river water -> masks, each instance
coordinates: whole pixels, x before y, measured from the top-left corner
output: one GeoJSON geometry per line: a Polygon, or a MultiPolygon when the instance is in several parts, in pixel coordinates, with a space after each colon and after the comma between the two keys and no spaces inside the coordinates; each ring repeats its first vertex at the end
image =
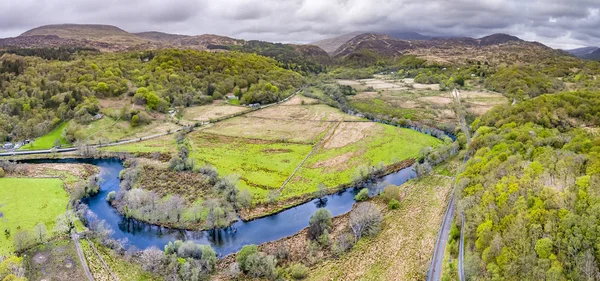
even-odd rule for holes
{"type": "MultiPolygon", "coordinates": [[[[95,213],[99,219],[104,220],[113,231],[112,239],[127,239],[128,245],[143,249],[155,246],[162,250],[169,241],[180,240],[192,240],[197,243],[210,245],[221,256],[239,251],[245,244],[260,244],[280,239],[294,234],[308,226],[310,217],[317,209],[322,207],[327,209],[335,216],[341,215],[350,211],[355,202],[354,197],[360,189],[356,187],[352,187],[320,199],[313,200],[273,215],[247,222],[239,221],[227,229],[202,231],[191,231],[165,228],[126,218],[117,212],[105,199],[109,191],[119,191],[119,174],[124,168],[121,161],[117,159],[50,159],[28,160],[27,163],[85,163],[99,166],[101,180],[99,193],[85,200],[89,207],[89,210],[95,213]]],[[[413,168],[409,167],[381,178],[362,187],[368,187],[372,195],[378,193],[384,187],[390,184],[399,185],[416,176],[413,168]]]]}

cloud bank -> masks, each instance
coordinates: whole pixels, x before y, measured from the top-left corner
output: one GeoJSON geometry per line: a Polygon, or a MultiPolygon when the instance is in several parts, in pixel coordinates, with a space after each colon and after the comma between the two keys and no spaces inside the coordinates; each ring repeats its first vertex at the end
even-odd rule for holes
{"type": "Polygon", "coordinates": [[[355,31],[392,32],[406,32],[413,31],[433,36],[463,36],[478,37],[500,32],[514,35],[526,40],[539,41],[555,48],[568,48],[600,45],[600,6],[596,0],[427,0],[195,0],[126,0],[87,1],[83,0],[3,0],[0,12],[0,37],[14,37],[27,30],[41,25],[67,23],[94,23],[115,25],[130,32],[155,31],[193,35],[208,33],[229,36],[237,38],[285,42],[306,43],[355,31]]]}

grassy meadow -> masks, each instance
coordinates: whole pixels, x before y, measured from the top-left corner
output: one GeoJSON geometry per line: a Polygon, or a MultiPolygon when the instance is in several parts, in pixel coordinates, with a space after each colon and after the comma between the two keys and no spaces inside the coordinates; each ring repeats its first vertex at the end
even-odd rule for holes
{"type": "Polygon", "coordinates": [[[240,176],[240,188],[249,188],[258,198],[265,198],[269,190],[279,188],[281,185],[312,149],[311,145],[304,144],[284,143],[262,140],[250,140],[197,132],[193,132],[188,136],[193,148],[190,156],[200,164],[205,163],[212,165],[218,169],[219,173],[223,175],[236,174],[240,176]]]}
{"type": "Polygon", "coordinates": [[[24,145],[20,150],[36,150],[49,149],[55,146],[57,139],[63,146],[68,144],[67,140],[63,136],[63,132],[67,126],[69,122],[64,122],[57,127],[49,133],[41,137],[37,138],[34,142],[24,145]]]}
{"type": "Polygon", "coordinates": [[[317,187],[321,182],[330,188],[352,182],[355,176],[359,174],[359,170],[380,164],[389,165],[404,160],[418,157],[420,150],[424,147],[430,146],[434,147],[442,142],[438,139],[412,130],[374,123],[342,123],[335,131],[331,137],[324,141],[314,154],[309,157],[302,167],[282,191],[282,197],[292,197],[317,191],[317,187]]]}
{"type": "Polygon", "coordinates": [[[63,187],[63,182],[59,179],[12,178],[0,178],[0,211],[2,215],[0,219],[0,229],[3,233],[0,237],[0,255],[6,254],[12,251],[14,248],[12,236],[16,234],[21,230],[32,230],[39,223],[44,223],[49,231],[54,229],[54,224],[57,216],[65,212],[69,197],[63,187]],[[7,229],[11,233],[8,237],[4,234],[7,229]]]}

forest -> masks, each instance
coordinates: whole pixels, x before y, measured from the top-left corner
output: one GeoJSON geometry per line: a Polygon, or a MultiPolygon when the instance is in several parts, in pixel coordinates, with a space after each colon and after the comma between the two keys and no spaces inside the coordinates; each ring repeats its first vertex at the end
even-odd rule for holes
{"type": "MultiPolygon", "coordinates": [[[[35,56],[23,56],[7,53],[0,58],[0,97],[2,104],[0,111],[0,140],[22,140],[43,135],[64,121],[74,119],[81,124],[89,123],[99,110],[98,99],[112,97],[132,97],[135,103],[145,106],[150,111],[165,112],[172,107],[204,104],[228,94],[235,94],[247,103],[268,103],[282,99],[294,92],[295,88],[303,84],[305,78],[295,72],[279,67],[276,61],[259,55],[234,52],[208,52],[169,50],[148,52],[112,53],[77,52],[70,60],[48,60],[35,56]]],[[[135,114],[128,114],[129,119],[135,114]]]]}
{"type": "Polygon", "coordinates": [[[466,247],[465,270],[468,279],[486,280],[594,280],[598,275],[597,264],[600,257],[599,239],[597,227],[600,223],[597,214],[600,207],[600,194],[597,189],[600,184],[600,139],[595,131],[600,121],[600,100],[596,93],[582,91],[545,95],[510,106],[502,106],[494,109],[473,124],[476,131],[470,150],[473,156],[468,162],[465,170],[457,179],[458,196],[460,200],[459,209],[464,211],[466,219],[465,230],[466,247]]]}

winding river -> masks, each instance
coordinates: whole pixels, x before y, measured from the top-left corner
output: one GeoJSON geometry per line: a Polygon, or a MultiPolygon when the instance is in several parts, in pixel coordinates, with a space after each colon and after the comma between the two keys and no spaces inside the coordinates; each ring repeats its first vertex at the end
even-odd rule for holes
{"type": "MultiPolygon", "coordinates": [[[[203,231],[191,231],[161,227],[138,221],[134,219],[127,219],[116,211],[105,199],[109,191],[119,191],[119,172],[124,169],[121,161],[117,159],[50,159],[28,160],[27,163],[85,163],[99,166],[101,180],[99,193],[91,198],[85,199],[90,211],[94,212],[100,220],[104,220],[113,230],[112,239],[126,239],[129,245],[144,249],[155,246],[161,249],[170,241],[177,240],[192,240],[197,243],[211,245],[221,257],[238,251],[246,244],[261,244],[292,235],[307,227],[311,216],[318,208],[323,207],[331,211],[333,216],[341,215],[350,211],[355,202],[354,197],[359,189],[354,187],[349,188],[321,199],[316,199],[286,210],[276,214],[247,222],[239,221],[227,229],[203,231]]],[[[388,184],[399,185],[416,176],[413,168],[409,167],[379,179],[366,185],[369,189],[371,194],[375,194],[388,184]]]]}

